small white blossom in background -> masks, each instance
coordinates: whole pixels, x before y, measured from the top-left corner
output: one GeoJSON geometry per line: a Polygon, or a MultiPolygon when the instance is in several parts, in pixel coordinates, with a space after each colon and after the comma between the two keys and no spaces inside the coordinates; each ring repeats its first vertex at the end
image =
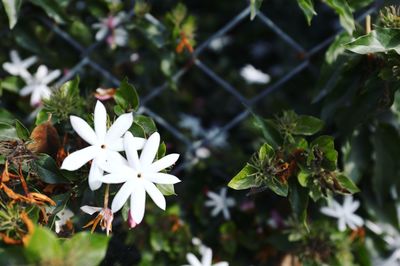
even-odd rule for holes
{"type": "Polygon", "coordinates": [[[218,148],[223,148],[227,146],[228,145],[227,138],[228,136],[226,132],[221,130],[221,128],[215,126],[210,129],[206,131],[205,130],[204,137],[208,140],[208,144],[213,147],[218,148]]]}
{"type": "Polygon", "coordinates": [[[350,229],[354,230],[359,227],[363,226],[364,222],[362,218],[354,213],[360,207],[360,202],[356,200],[353,201],[353,196],[345,196],[344,199],[343,206],[333,199],[328,200],[328,207],[322,207],[320,211],[324,214],[328,216],[333,217],[338,219],[338,227],[340,231],[345,231],[348,225],[350,229]]]}
{"type": "Polygon", "coordinates": [[[56,216],[58,218],[55,222],[55,231],[56,233],[60,233],[63,226],[67,224],[67,223],[74,215],[74,214],[71,210],[67,209],[64,209],[57,213],[56,216]]]}
{"type": "Polygon", "coordinates": [[[124,147],[128,161],[124,163],[113,162],[109,162],[109,171],[110,173],[100,178],[101,182],[112,184],[124,183],[114,198],[112,202],[111,208],[114,213],[120,210],[130,196],[130,212],[135,223],[139,224],[144,217],[146,193],[147,192],[155,204],[164,211],[166,207],[166,201],[163,195],[154,183],[159,184],[175,184],[181,181],[176,176],[160,172],[160,171],[173,165],[179,159],[179,154],[170,154],[154,162],[158,151],[160,142],[160,135],[156,132],[151,135],[145,143],[139,159],[134,137],[129,131],[124,135],[124,147]]]}
{"type": "Polygon", "coordinates": [[[28,71],[28,68],[37,62],[37,58],[36,56],[32,56],[26,59],[22,60],[19,55],[17,51],[13,50],[10,51],[10,56],[11,62],[7,62],[3,63],[3,69],[12,75],[22,77],[23,79],[27,79],[31,77],[31,75],[28,71]]]}
{"type": "Polygon", "coordinates": [[[25,78],[24,79],[27,86],[23,87],[19,93],[22,97],[31,94],[30,102],[31,106],[36,106],[40,104],[42,99],[48,99],[51,94],[51,90],[49,84],[61,75],[61,71],[57,70],[49,71],[47,67],[41,64],[38,68],[36,73],[32,76],[25,78]]]}
{"type": "Polygon", "coordinates": [[[94,220],[93,220],[83,227],[85,228],[93,224],[92,229],[92,233],[99,222],[102,229],[102,230],[106,230],[107,237],[112,230],[113,212],[108,208],[95,207],[86,205],[85,205],[80,208],[83,212],[84,212],[90,215],[92,215],[97,212],[99,213],[94,220]]]}
{"type": "Polygon", "coordinates": [[[180,120],[178,123],[179,127],[183,128],[184,129],[190,130],[191,133],[193,137],[200,137],[204,134],[204,130],[205,131],[201,125],[201,122],[199,118],[198,117],[186,114],[181,114],[180,116],[180,120]]]}
{"type": "MultiPolygon", "coordinates": [[[[99,101],[97,101],[94,113],[94,130],[82,119],[76,116],[70,116],[70,121],[73,128],[80,137],[90,145],[87,147],[69,154],[64,160],[62,164],[61,169],[72,171],[78,169],[91,160],[93,160],[91,166],[88,180],[91,190],[96,190],[101,187],[102,183],[100,180],[103,175],[107,160],[115,161],[119,161],[123,162],[125,160],[119,152],[124,150],[123,140],[122,136],[127,132],[133,122],[133,118],[132,113],[124,114],[118,117],[111,127],[107,131],[107,114],[104,105],[99,101]]],[[[131,143],[133,149],[139,149],[143,148],[146,139],[134,137],[131,143]]]]}
{"type": "Polygon", "coordinates": [[[209,207],[213,207],[213,209],[211,213],[212,216],[217,216],[221,211],[223,215],[226,220],[230,220],[230,215],[229,208],[235,206],[235,201],[232,197],[227,197],[227,189],[228,188],[224,187],[221,189],[219,194],[212,192],[211,191],[207,192],[207,196],[211,199],[205,202],[205,206],[209,207]]]}
{"type": "Polygon", "coordinates": [[[199,250],[200,255],[202,256],[201,261],[192,253],[190,253],[186,254],[186,257],[189,264],[182,265],[185,266],[229,266],[228,262],[220,262],[213,264],[212,263],[212,249],[204,245],[203,244],[200,239],[196,238],[193,238],[192,241],[193,245],[197,246],[199,250]]]}
{"type": "Polygon", "coordinates": [[[224,47],[228,45],[232,42],[232,38],[228,36],[223,36],[215,38],[209,43],[209,45],[210,49],[213,50],[217,52],[221,51],[224,47]]]}
{"type": "Polygon", "coordinates": [[[257,69],[253,66],[249,64],[248,64],[241,69],[240,74],[245,81],[250,84],[254,83],[261,84],[265,84],[269,83],[271,79],[269,75],[257,69]]]}
{"type": "Polygon", "coordinates": [[[99,23],[94,23],[92,26],[93,28],[98,30],[95,36],[95,40],[99,41],[106,37],[106,41],[108,45],[112,48],[119,46],[125,46],[128,41],[128,32],[122,27],[121,23],[125,20],[127,16],[125,12],[120,12],[114,16],[115,15],[110,15],[106,18],[101,19],[99,23]]]}

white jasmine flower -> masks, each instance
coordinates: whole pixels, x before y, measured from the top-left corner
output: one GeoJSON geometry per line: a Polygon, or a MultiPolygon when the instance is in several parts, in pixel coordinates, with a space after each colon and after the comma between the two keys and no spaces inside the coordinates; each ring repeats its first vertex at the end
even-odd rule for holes
{"type": "MultiPolygon", "coordinates": [[[[133,118],[131,113],[124,114],[118,117],[111,127],[107,131],[107,114],[104,105],[99,101],[97,101],[94,113],[94,130],[82,119],[76,116],[70,116],[70,121],[73,128],[80,137],[90,145],[87,147],[72,153],[65,158],[60,169],[65,169],[71,171],[76,170],[81,167],[89,161],[93,159],[91,166],[88,179],[89,185],[92,190],[96,190],[100,187],[102,183],[100,179],[103,175],[105,164],[108,160],[112,160],[123,161],[124,159],[118,152],[124,150],[123,140],[122,136],[130,127],[133,121],[133,118]]],[[[145,139],[141,138],[133,138],[131,143],[133,149],[140,149],[144,146],[145,139]]]]}
{"type": "Polygon", "coordinates": [[[31,94],[30,102],[32,106],[36,106],[40,103],[42,99],[45,99],[49,97],[51,93],[51,90],[48,85],[50,83],[61,75],[61,70],[54,70],[50,72],[46,66],[40,65],[33,77],[29,76],[27,77],[22,76],[25,80],[27,86],[23,87],[19,93],[22,97],[31,94]]]}
{"type": "Polygon", "coordinates": [[[178,124],[181,128],[190,130],[193,137],[198,137],[203,135],[204,134],[204,130],[201,125],[200,119],[198,117],[186,114],[181,114],[180,116],[180,120],[178,124]]]}
{"type": "Polygon", "coordinates": [[[94,231],[98,223],[100,222],[100,227],[101,225],[102,230],[106,230],[106,234],[109,235],[109,232],[112,231],[112,227],[113,215],[112,211],[108,208],[95,207],[86,205],[85,205],[80,208],[83,212],[84,212],[90,215],[93,215],[94,213],[99,212],[95,219],[91,221],[84,226],[84,228],[89,226],[92,225],[92,232],[94,231]]]}
{"type": "Polygon", "coordinates": [[[228,262],[220,262],[213,264],[212,263],[212,249],[207,247],[202,253],[201,255],[202,255],[201,261],[192,253],[188,253],[186,256],[187,260],[189,264],[183,265],[186,266],[229,266],[228,262]]]}
{"type": "Polygon", "coordinates": [[[217,52],[221,51],[224,47],[231,43],[232,40],[231,37],[227,36],[220,36],[222,37],[215,38],[209,43],[209,47],[213,50],[217,52]]]}
{"type": "Polygon", "coordinates": [[[5,70],[12,75],[16,76],[20,76],[24,78],[25,79],[29,78],[31,76],[27,69],[31,66],[37,61],[37,57],[36,56],[32,56],[22,61],[17,51],[11,49],[10,54],[11,62],[7,62],[3,63],[3,69],[5,70]]]}
{"type": "Polygon", "coordinates": [[[360,202],[356,200],[354,202],[352,196],[345,196],[344,199],[343,206],[333,199],[329,200],[328,207],[322,207],[320,211],[324,214],[338,219],[338,227],[340,231],[345,231],[347,226],[353,230],[357,229],[357,228],[362,226],[364,223],[363,218],[353,213],[359,208],[360,202]]]}
{"type": "Polygon", "coordinates": [[[204,147],[200,147],[195,150],[195,154],[196,158],[205,159],[209,157],[210,157],[211,153],[210,150],[204,147]]]}
{"type": "Polygon", "coordinates": [[[110,164],[110,173],[101,178],[101,181],[105,183],[124,183],[114,198],[112,203],[111,208],[114,213],[121,209],[130,196],[130,212],[134,221],[138,224],[142,221],[144,215],[146,191],[157,206],[165,211],[166,203],[164,196],[153,183],[164,184],[174,184],[180,182],[178,178],[172,175],[164,173],[160,173],[160,171],[174,164],[179,159],[179,154],[170,154],[157,161],[153,162],[157,154],[160,142],[160,135],[156,132],[151,135],[145,143],[139,158],[134,138],[130,132],[127,132],[124,137],[124,146],[128,161],[124,164],[110,164]]]}
{"type": "Polygon", "coordinates": [[[252,83],[265,84],[269,83],[271,79],[269,75],[257,69],[253,66],[249,64],[248,64],[241,69],[240,74],[246,81],[246,82],[250,84],[252,83]]]}
{"type": "Polygon", "coordinates": [[[228,136],[226,132],[224,131],[221,132],[221,128],[217,127],[214,127],[208,130],[204,133],[204,137],[208,140],[209,145],[216,148],[222,148],[227,146],[228,145],[227,138],[228,136]]]}
{"type": "Polygon", "coordinates": [[[230,217],[229,208],[234,206],[235,205],[235,201],[232,197],[227,197],[227,189],[228,188],[224,187],[220,190],[220,194],[217,194],[211,191],[207,192],[207,196],[211,199],[205,202],[205,206],[209,207],[213,207],[212,213],[211,214],[212,216],[216,216],[221,212],[222,212],[225,219],[229,221],[230,217]]]}
{"type": "Polygon", "coordinates": [[[64,209],[56,214],[57,219],[58,218],[55,222],[55,232],[58,233],[60,232],[62,228],[74,215],[74,214],[71,210],[67,209],[64,209]]]}
{"type": "Polygon", "coordinates": [[[101,19],[100,22],[93,24],[93,28],[98,30],[95,36],[96,40],[99,41],[108,36],[106,40],[108,44],[111,48],[115,48],[117,46],[126,46],[128,39],[128,34],[126,30],[120,25],[122,21],[126,19],[126,15],[125,12],[119,12],[116,16],[110,15],[106,18],[101,19]]]}

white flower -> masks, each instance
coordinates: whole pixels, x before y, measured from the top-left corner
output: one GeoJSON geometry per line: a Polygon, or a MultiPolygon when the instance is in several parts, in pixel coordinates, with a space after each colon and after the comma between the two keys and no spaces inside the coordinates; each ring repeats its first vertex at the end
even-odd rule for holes
{"type": "Polygon", "coordinates": [[[3,69],[5,70],[12,75],[16,76],[20,76],[24,78],[25,79],[29,78],[31,76],[27,69],[31,66],[37,61],[37,57],[36,56],[32,56],[22,61],[17,51],[11,49],[10,54],[11,62],[7,62],[3,63],[3,69]]]}
{"type": "Polygon", "coordinates": [[[160,173],[160,171],[174,164],[179,159],[179,154],[170,154],[157,161],[153,162],[156,157],[158,151],[160,140],[160,135],[156,132],[151,135],[145,143],[139,159],[137,151],[137,145],[135,145],[135,140],[131,133],[127,132],[124,137],[124,144],[126,155],[128,160],[126,164],[110,163],[110,173],[102,177],[101,181],[105,183],[124,183],[114,198],[112,203],[111,208],[114,213],[121,209],[130,196],[130,211],[133,219],[138,225],[142,220],[144,215],[146,191],[158,207],[165,210],[166,204],[164,196],[153,183],[164,184],[174,184],[180,182],[178,178],[172,175],[164,173],[160,173]]]}
{"type": "Polygon", "coordinates": [[[49,72],[47,66],[41,65],[36,72],[33,77],[29,76],[30,77],[23,77],[25,80],[27,86],[23,87],[19,93],[22,97],[31,94],[30,105],[34,106],[38,105],[41,101],[41,99],[45,99],[49,97],[51,93],[51,90],[48,85],[50,83],[61,75],[61,70],[56,70],[49,72]]]}
{"type": "MultiPolygon", "coordinates": [[[[67,156],[62,163],[61,169],[65,169],[71,171],[76,170],[81,167],[89,161],[93,159],[91,166],[88,179],[89,185],[92,190],[96,190],[101,187],[100,177],[103,175],[105,164],[108,160],[112,160],[123,161],[124,159],[118,152],[124,150],[123,140],[122,136],[130,127],[133,121],[133,117],[131,113],[124,114],[119,117],[107,131],[107,114],[104,105],[99,101],[97,101],[94,113],[94,130],[81,118],[74,116],[70,116],[70,121],[73,128],[80,137],[85,141],[90,144],[90,146],[74,152],[67,156]]],[[[145,139],[141,138],[133,138],[131,144],[133,149],[140,149],[144,146],[145,139]]]]}
{"type": "Polygon", "coordinates": [[[320,211],[324,214],[338,219],[338,227],[340,231],[345,231],[347,226],[354,230],[363,225],[364,223],[362,218],[354,213],[358,208],[360,204],[358,200],[353,201],[353,196],[345,196],[344,200],[343,205],[341,205],[333,199],[329,200],[328,207],[322,207],[320,211]]]}
{"type": "Polygon", "coordinates": [[[60,232],[62,228],[67,222],[68,221],[74,216],[74,214],[71,210],[67,209],[64,209],[56,214],[56,217],[59,219],[55,221],[55,232],[58,233],[60,232]]]}
{"type": "Polygon", "coordinates": [[[106,37],[108,34],[107,40],[106,40],[110,47],[123,46],[127,44],[128,38],[128,34],[126,30],[120,26],[121,22],[125,20],[126,16],[125,12],[121,12],[114,16],[111,15],[106,18],[101,19],[100,22],[93,24],[93,28],[98,30],[95,36],[96,40],[99,41],[106,37]]]}
{"type": "Polygon", "coordinates": [[[212,252],[211,248],[206,247],[201,253],[202,257],[201,261],[192,253],[188,253],[186,256],[187,260],[189,264],[183,265],[186,266],[229,266],[228,262],[220,262],[213,264],[212,263],[212,252]]]}
{"type": "Polygon", "coordinates": [[[99,212],[99,213],[94,220],[90,221],[89,223],[84,226],[84,228],[89,226],[92,225],[92,232],[93,232],[99,222],[102,229],[102,230],[106,229],[106,234],[109,235],[109,232],[112,231],[112,227],[113,215],[112,211],[108,208],[95,207],[86,205],[85,205],[80,208],[83,212],[84,212],[90,215],[92,215],[97,212],[99,212]]]}
{"type": "Polygon", "coordinates": [[[180,116],[180,120],[178,124],[181,128],[187,129],[191,131],[191,133],[194,137],[198,137],[203,135],[204,134],[204,130],[201,125],[200,119],[198,117],[190,115],[185,114],[181,114],[180,116]]]}
{"type": "Polygon", "coordinates": [[[217,148],[222,148],[227,146],[227,133],[224,131],[221,132],[221,128],[217,127],[212,127],[204,133],[204,136],[207,140],[210,146],[217,148]]]}
{"type": "Polygon", "coordinates": [[[220,191],[219,195],[211,191],[207,192],[207,196],[211,199],[205,202],[205,206],[209,207],[213,207],[212,213],[211,214],[212,216],[216,216],[221,212],[222,212],[225,219],[228,220],[230,219],[229,207],[233,207],[235,205],[235,201],[233,198],[229,197],[226,196],[227,192],[227,188],[223,187],[220,191]]]}
{"type": "Polygon", "coordinates": [[[266,84],[270,82],[270,76],[267,74],[255,68],[252,65],[248,64],[241,69],[240,74],[246,81],[246,82],[251,84],[252,83],[266,84]]]}
{"type": "Polygon", "coordinates": [[[217,52],[221,51],[224,47],[231,43],[232,41],[231,37],[227,36],[223,36],[221,37],[215,38],[209,43],[209,47],[213,50],[217,52]]]}

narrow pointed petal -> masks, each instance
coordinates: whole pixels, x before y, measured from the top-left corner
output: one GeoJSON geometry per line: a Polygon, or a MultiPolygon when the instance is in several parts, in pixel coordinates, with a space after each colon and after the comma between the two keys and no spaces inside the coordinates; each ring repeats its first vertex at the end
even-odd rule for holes
{"type": "Polygon", "coordinates": [[[163,210],[165,210],[166,206],[166,201],[164,196],[154,184],[146,180],[143,180],[143,183],[144,187],[149,195],[157,206],[163,210]]]}
{"type": "Polygon", "coordinates": [[[212,207],[216,205],[216,203],[214,202],[215,201],[209,200],[205,202],[205,206],[208,207],[212,207]]]}
{"type": "Polygon", "coordinates": [[[212,265],[215,266],[228,266],[230,265],[226,262],[219,262],[215,264],[212,265]]]}
{"type": "Polygon", "coordinates": [[[364,223],[363,219],[360,216],[356,215],[353,214],[351,217],[352,222],[357,226],[355,227],[361,227],[364,223]]]}
{"type": "Polygon", "coordinates": [[[212,210],[211,215],[214,217],[218,215],[221,211],[222,210],[221,206],[217,205],[219,206],[217,206],[212,210]]]}
{"type": "Polygon", "coordinates": [[[186,256],[187,260],[190,264],[192,266],[203,266],[203,265],[197,258],[194,254],[190,253],[189,252],[186,256]]]}
{"type": "Polygon", "coordinates": [[[42,83],[44,84],[48,84],[57,78],[61,75],[61,71],[59,70],[55,70],[51,72],[44,78],[43,77],[42,83]]]}
{"type": "Polygon", "coordinates": [[[114,213],[120,210],[128,199],[128,198],[131,194],[131,193],[133,189],[131,188],[137,185],[130,182],[126,182],[120,189],[113,199],[111,206],[112,212],[114,213]]]}
{"type": "Polygon", "coordinates": [[[178,160],[179,156],[179,154],[170,154],[153,163],[150,167],[151,170],[156,173],[160,171],[173,165],[178,160]]]}
{"type": "Polygon", "coordinates": [[[74,152],[68,155],[64,160],[62,164],[61,169],[63,169],[71,171],[79,169],[81,167],[96,156],[98,148],[94,146],[90,146],[83,149],[74,152]]]}
{"type": "Polygon", "coordinates": [[[335,217],[339,216],[338,215],[338,213],[334,210],[332,208],[326,207],[322,207],[320,211],[324,214],[328,216],[335,217]]]}
{"type": "Polygon", "coordinates": [[[144,216],[145,208],[145,201],[146,195],[145,190],[142,186],[139,186],[135,187],[134,193],[132,193],[130,205],[131,209],[131,214],[134,221],[138,224],[141,222],[144,216]]]}
{"type": "Polygon", "coordinates": [[[140,159],[141,164],[145,166],[149,166],[153,162],[158,151],[160,140],[160,136],[158,132],[155,132],[149,137],[144,146],[141,154],[140,159]]]}
{"type": "Polygon", "coordinates": [[[36,79],[41,81],[42,80],[48,75],[48,68],[44,65],[40,65],[38,68],[36,74],[35,72],[35,77],[36,79]]]}
{"type": "Polygon", "coordinates": [[[230,220],[230,213],[227,207],[224,207],[222,210],[224,218],[226,219],[224,220],[230,220]]]}
{"type": "Polygon", "coordinates": [[[36,56],[32,56],[24,60],[22,64],[24,66],[22,67],[28,68],[33,65],[33,64],[37,62],[37,58],[36,56]]]}
{"type": "Polygon", "coordinates": [[[123,183],[129,180],[129,178],[126,174],[112,173],[111,174],[107,174],[103,176],[100,178],[101,182],[108,184],[116,184],[123,183]]]}
{"type": "Polygon", "coordinates": [[[124,146],[127,158],[129,163],[135,170],[140,171],[141,171],[141,164],[138,155],[137,150],[133,142],[134,142],[134,138],[132,134],[129,132],[127,132],[124,137],[124,146]]]}
{"type": "Polygon", "coordinates": [[[39,87],[36,87],[32,93],[31,96],[30,100],[30,104],[31,106],[35,106],[39,104],[40,104],[42,98],[41,96],[41,92],[39,87]]]}
{"type": "Polygon", "coordinates": [[[30,94],[34,91],[35,87],[36,86],[30,85],[24,87],[19,91],[19,95],[24,96],[26,96],[30,94]]]}
{"type": "Polygon", "coordinates": [[[94,126],[96,135],[100,142],[103,142],[105,138],[106,134],[106,130],[107,130],[106,126],[107,120],[107,113],[105,108],[103,104],[99,101],[97,101],[94,112],[94,126]]]}
{"type": "Polygon", "coordinates": [[[207,248],[207,250],[206,248],[203,254],[202,261],[202,265],[211,265],[212,263],[212,252],[211,248],[207,248]]]}
{"type": "Polygon", "coordinates": [[[346,224],[345,219],[341,217],[340,219],[339,217],[338,223],[338,227],[341,232],[345,231],[346,229],[346,224]]]}
{"type": "Polygon", "coordinates": [[[119,116],[109,129],[107,132],[106,137],[106,142],[111,142],[116,139],[121,138],[128,130],[131,126],[133,122],[133,117],[132,113],[129,113],[119,116]]]}
{"type": "Polygon", "coordinates": [[[80,118],[76,116],[70,116],[70,121],[73,128],[78,135],[89,144],[94,145],[98,144],[97,137],[95,133],[91,127],[87,124],[87,122],[80,118]]]}
{"type": "Polygon", "coordinates": [[[145,178],[150,181],[154,183],[161,184],[175,184],[180,182],[182,181],[175,176],[170,174],[163,173],[161,173],[147,174],[146,172],[145,178]]]}
{"type": "Polygon", "coordinates": [[[90,189],[93,191],[94,191],[100,188],[102,184],[101,179],[103,176],[104,171],[99,167],[96,161],[98,159],[94,159],[93,161],[90,169],[88,181],[90,189]]]}
{"type": "Polygon", "coordinates": [[[97,212],[99,212],[103,209],[100,207],[96,207],[85,205],[79,208],[81,209],[81,210],[86,213],[90,215],[92,215],[97,212]]]}
{"type": "Polygon", "coordinates": [[[10,57],[12,62],[15,63],[20,63],[21,61],[20,57],[17,51],[15,50],[11,50],[10,53],[10,57]]]}
{"type": "Polygon", "coordinates": [[[7,62],[6,61],[3,65],[3,69],[9,73],[13,75],[18,75],[20,70],[20,69],[17,68],[14,64],[7,62]]]}

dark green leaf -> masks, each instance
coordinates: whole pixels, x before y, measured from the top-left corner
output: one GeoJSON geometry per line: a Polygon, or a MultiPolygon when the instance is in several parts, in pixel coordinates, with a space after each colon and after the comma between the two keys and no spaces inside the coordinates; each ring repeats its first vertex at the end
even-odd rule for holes
{"type": "Polygon", "coordinates": [[[0,140],[14,139],[18,139],[18,136],[15,127],[14,127],[11,125],[6,123],[0,122],[0,140]]]}
{"type": "Polygon", "coordinates": [[[30,133],[28,129],[18,120],[15,120],[15,127],[18,138],[22,140],[27,141],[30,137],[30,133]]]}
{"type": "Polygon", "coordinates": [[[67,20],[67,16],[65,15],[64,10],[59,4],[56,0],[30,0],[30,2],[40,7],[46,12],[48,16],[52,18],[58,23],[63,23],[67,20]]]}
{"type": "Polygon", "coordinates": [[[333,9],[339,16],[340,22],[344,29],[351,35],[355,28],[354,20],[351,9],[349,5],[346,0],[325,0],[325,3],[333,9]]]}
{"type": "Polygon", "coordinates": [[[175,192],[174,185],[170,184],[156,184],[157,187],[161,192],[164,196],[177,195],[175,192]]]}
{"type": "Polygon", "coordinates": [[[2,0],[3,6],[5,10],[8,17],[9,24],[9,28],[12,29],[16,24],[18,19],[19,11],[21,6],[22,0],[2,0]]]}
{"type": "Polygon", "coordinates": [[[308,195],[309,191],[305,188],[298,185],[298,184],[295,180],[291,180],[290,184],[289,199],[292,209],[293,213],[294,213],[296,218],[298,221],[306,226],[307,222],[306,220],[307,216],[307,210],[309,197],[308,195]]]}
{"type": "Polygon", "coordinates": [[[336,178],[340,185],[351,193],[356,193],[360,191],[358,187],[353,183],[353,181],[344,175],[343,174],[339,174],[336,178]]]}
{"type": "Polygon", "coordinates": [[[314,15],[317,15],[316,10],[315,12],[313,0],[297,0],[299,6],[302,10],[306,18],[309,25],[311,24],[311,21],[314,15]]]}
{"type": "Polygon", "coordinates": [[[39,179],[40,179],[46,183],[51,184],[69,183],[67,179],[62,175],[62,173],[57,166],[53,158],[46,154],[40,154],[38,160],[36,160],[37,171],[39,179]]]}
{"type": "Polygon", "coordinates": [[[52,264],[63,259],[63,251],[61,246],[56,236],[49,229],[42,227],[36,226],[33,234],[27,246],[26,246],[25,250],[29,259],[39,264],[46,262],[47,266],[52,264]]]}
{"type": "Polygon", "coordinates": [[[116,102],[124,111],[129,112],[136,111],[139,105],[139,98],[137,93],[136,90],[133,85],[129,84],[127,78],[125,78],[121,83],[114,96],[114,98],[116,102]]]}
{"type": "Polygon", "coordinates": [[[317,118],[311,116],[303,115],[299,115],[296,124],[292,132],[293,134],[302,135],[312,135],[316,133],[322,129],[324,124],[323,121],[317,118]]]}

